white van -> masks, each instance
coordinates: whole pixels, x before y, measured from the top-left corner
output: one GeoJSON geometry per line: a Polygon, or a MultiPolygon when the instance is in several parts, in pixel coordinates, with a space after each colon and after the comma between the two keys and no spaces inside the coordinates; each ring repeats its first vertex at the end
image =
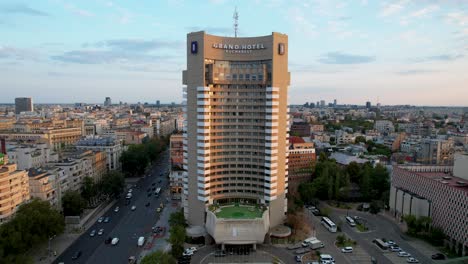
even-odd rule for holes
{"type": "Polygon", "coordinates": [[[139,237],[138,240],[137,244],[140,248],[141,247],[144,245],[145,239],[143,236],[139,237]]]}
{"type": "Polygon", "coordinates": [[[331,264],[335,263],[335,262],[332,256],[328,254],[321,254],[320,256],[320,260],[322,264],[331,264]]]}

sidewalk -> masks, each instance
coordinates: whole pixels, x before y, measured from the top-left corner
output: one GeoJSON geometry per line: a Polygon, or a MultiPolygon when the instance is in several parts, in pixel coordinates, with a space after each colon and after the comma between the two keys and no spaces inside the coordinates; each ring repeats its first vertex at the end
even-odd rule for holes
{"type": "Polygon", "coordinates": [[[80,237],[82,233],[95,223],[99,217],[100,217],[110,208],[117,202],[114,200],[107,204],[104,203],[96,208],[90,211],[83,219],[84,224],[81,230],[67,230],[62,234],[52,239],[50,243],[51,256],[47,257],[48,245],[48,241],[35,248],[30,251],[29,253],[33,260],[37,264],[50,264],[71,245],[72,245],[74,241],[80,237]],[[55,250],[56,256],[53,255],[55,250]]]}

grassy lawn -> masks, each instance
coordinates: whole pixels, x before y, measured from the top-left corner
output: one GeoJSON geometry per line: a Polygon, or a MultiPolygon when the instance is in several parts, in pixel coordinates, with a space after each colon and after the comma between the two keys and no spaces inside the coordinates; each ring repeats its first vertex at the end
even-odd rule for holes
{"type": "Polygon", "coordinates": [[[361,224],[357,223],[356,226],[357,230],[361,232],[365,232],[368,231],[368,228],[365,226],[361,224]]]}
{"type": "Polygon", "coordinates": [[[219,208],[219,212],[215,213],[218,218],[245,219],[250,219],[261,218],[264,212],[260,209],[252,207],[239,205],[240,206],[228,206],[219,208]]]}

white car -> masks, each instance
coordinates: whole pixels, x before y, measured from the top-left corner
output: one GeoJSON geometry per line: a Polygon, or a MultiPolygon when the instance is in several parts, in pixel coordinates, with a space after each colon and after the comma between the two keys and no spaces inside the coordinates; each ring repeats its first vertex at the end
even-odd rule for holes
{"type": "Polygon", "coordinates": [[[189,251],[196,252],[197,250],[197,248],[195,247],[189,247],[191,248],[187,248],[186,250],[191,250],[189,251]]]}
{"type": "Polygon", "coordinates": [[[100,229],[98,232],[98,235],[103,235],[104,229],[100,229]]]}
{"type": "Polygon", "coordinates": [[[114,212],[118,212],[120,208],[117,206],[116,208],[115,206],[114,212]]]}
{"type": "Polygon", "coordinates": [[[398,256],[401,257],[411,257],[411,254],[408,253],[404,251],[400,251],[399,253],[398,251],[398,256]]]}
{"type": "Polygon", "coordinates": [[[183,256],[191,256],[195,253],[194,252],[188,249],[187,249],[183,252],[183,256]]]}
{"type": "Polygon", "coordinates": [[[413,257],[409,257],[408,259],[407,257],[407,263],[419,263],[419,259],[418,261],[417,259],[413,257]]]}
{"type": "Polygon", "coordinates": [[[119,241],[119,238],[116,237],[112,239],[111,244],[112,245],[117,245],[119,241]]]}
{"type": "Polygon", "coordinates": [[[351,247],[345,247],[341,249],[341,252],[344,253],[352,253],[353,252],[353,248],[351,247]]]}
{"type": "Polygon", "coordinates": [[[130,189],[129,188],[128,193],[132,193],[132,191],[134,190],[130,189]]]}
{"type": "Polygon", "coordinates": [[[399,252],[403,250],[399,247],[397,246],[390,246],[390,250],[393,252],[399,252]]]}
{"type": "Polygon", "coordinates": [[[136,206],[134,204],[131,208],[132,211],[136,210],[136,206]]]}

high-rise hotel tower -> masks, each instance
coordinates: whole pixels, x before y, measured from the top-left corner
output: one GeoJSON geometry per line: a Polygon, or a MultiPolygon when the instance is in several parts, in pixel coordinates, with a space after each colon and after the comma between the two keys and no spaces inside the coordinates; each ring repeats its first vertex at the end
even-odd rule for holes
{"type": "Polygon", "coordinates": [[[183,198],[184,212],[189,224],[193,226],[204,227],[217,243],[261,243],[269,228],[281,224],[284,219],[287,206],[286,196],[288,183],[287,169],[288,157],[288,88],[290,81],[290,74],[288,70],[288,35],[273,33],[267,36],[240,38],[213,36],[202,31],[187,34],[187,70],[183,72],[184,95],[186,99],[186,123],[184,135],[184,168],[187,172],[184,182],[183,198]],[[260,232],[254,236],[248,232],[260,232]],[[260,226],[263,231],[259,231],[255,226],[260,226]],[[261,210],[256,217],[255,210],[261,210]],[[242,206],[247,208],[244,214],[242,206]],[[253,230],[248,229],[249,224],[253,230]]]}

